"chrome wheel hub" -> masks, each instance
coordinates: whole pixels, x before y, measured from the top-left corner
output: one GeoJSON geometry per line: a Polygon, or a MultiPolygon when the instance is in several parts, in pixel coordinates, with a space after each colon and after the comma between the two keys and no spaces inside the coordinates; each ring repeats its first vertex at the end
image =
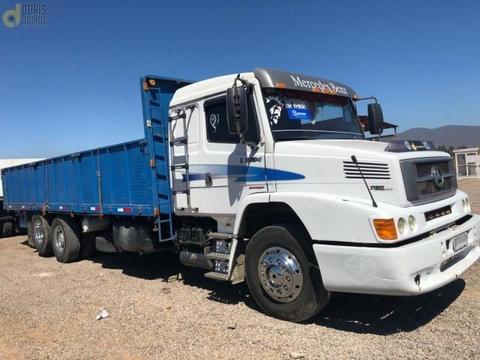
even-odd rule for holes
{"type": "Polygon", "coordinates": [[[33,230],[34,242],[41,246],[43,244],[44,240],[44,233],[41,221],[36,221],[34,224],[33,230]]]}
{"type": "Polygon", "coordinates": [[[302,290],[303,282],[303,274],[299,262],[291,252],[281,247],[271,247],[264,251],[259,260],[258,267],[258,273],[260,282],[263,288],[270,297],[279,302],[287,303],[296,299],[302,290]]]}
{"type": "Polygon", "coordinates": [[[63,253],[65,248],[65,235],[63,230],[61,226],[56,226],[53,233],[53,243],[58,253],[63,253]]]}

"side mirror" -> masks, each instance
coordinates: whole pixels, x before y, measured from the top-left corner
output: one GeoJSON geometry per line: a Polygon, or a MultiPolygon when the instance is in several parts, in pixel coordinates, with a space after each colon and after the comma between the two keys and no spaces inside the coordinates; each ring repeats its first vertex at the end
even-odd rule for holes
{"type": "Polygon", "coordinates": [[[383,118],[383,113],[380,104],[376,103],[370,103],[367,108],[368,110],[368,122],[369,132],[372,134],[376,135],[380,135],[383,131],[383,127],[384,123],[383,118]]]}
{"type": "Polygon", "coordinates": [[[235,85],[227,90],[226,98],[227,114],[228,127],[230,133],[237,133],[240,137],[242,139],[247,130],[248,126],[248,95],[249,89],[248,85],[237,86],[235,81],[235,85]]]}

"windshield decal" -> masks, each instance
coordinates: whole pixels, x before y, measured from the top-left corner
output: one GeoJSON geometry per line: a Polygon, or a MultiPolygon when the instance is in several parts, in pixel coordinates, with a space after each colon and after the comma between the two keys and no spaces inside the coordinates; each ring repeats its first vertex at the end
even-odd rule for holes
{"type": "Polygon", "coordinates": [[[269,120],[271,125],[277,125],[279,120],[282,115],[283,106],[283,102],[276,96],[269,96],[271,97],[267,97],[266,101],[267,111],[268,109],[269,120]]]}
{"type": "Polygon", "coordinates": [[[288,116],[290,120],[306,120],[311,121],[311,116],[310,111],[306,103],[297,101],[293,101],[287,100],[285,103],[286,109],[287,107],[288,116]]]}

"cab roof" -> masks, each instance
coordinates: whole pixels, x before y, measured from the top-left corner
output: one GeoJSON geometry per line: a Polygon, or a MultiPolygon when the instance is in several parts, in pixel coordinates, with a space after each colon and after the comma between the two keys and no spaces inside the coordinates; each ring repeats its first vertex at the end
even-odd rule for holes
{"type": "MultiPolygon", "coordinates": [[[[355,99],[359,97],[352,88],[342,83],[335,81],[291,72],[262,68],[257,68],[252,72],[239,73],[242,79],[252,82],[258,80],[263,88],[273,88],[297,90],[341,96],[355,99]]],[[[231,74],[212,78],[192,83],[181,88],[176,91],[170,104],[171,106],[175,106],[186,103],[192,100],[210,96],[213,94],[225,92],[227,88],[231,87],[238,74],[231,74]]]]}
{"type": "Polygon", "coordinates": [[[348,97],[357,98],[358,96],[352,88],[342,83],[335,81],[322,78],[314,77],[301,74],[284,71],[261,68],[257,68],[254,72],[255,77],[260,81],[263,88],[281,88],[286,89],[307,91],[348,97]]]}

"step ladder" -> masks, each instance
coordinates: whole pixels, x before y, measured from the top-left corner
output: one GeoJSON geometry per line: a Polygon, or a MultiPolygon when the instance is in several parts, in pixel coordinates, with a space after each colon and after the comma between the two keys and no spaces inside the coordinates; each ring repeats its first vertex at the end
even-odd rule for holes
{"type": "Polygon", "coordinates": [[[153,200],[155,204],[154,215],[156,219],[156,224],[154,231],[158,231],[158,236],[159,242],[169,241],[173,239],[173,220],[171,204],[171,196],[168,163],[168,122],[166,121],[168,114],[168,104],[172,96],[177,84],[169,80],[167,80],[157,77],[150,76],[141,78],[142,100],[145,136],[149,159],[149,165],[152,170],[152,184],[153,200]]]}
{"type": "Polygon", "coordinates": [[[172,183],[172,188],[173,202],[175,211],[188,212],[198,212],[198,208],[192,207],[191,202],[190,183],[189,160],[188,145],[187,110],[193,111],[196,105],[194,105],[180,109],[178,109],[171,113],[169,117],[170,153],[170,167],[172,183]],[[185,194],[187,201],[187,207],[177,207],[177,194],[185,194]],[[175,130],[180,119],[181,121],[183,132],[181,136],[175,138],[175,130]],[[184,155],[176,155],[175,149],[183,145],[184,155]],[[178,172],[182,175],[182,179],[177,179],[178,172]]]}
{"type": "Polygon", "coordinates": [[[213,262],[214,266],[214,271],[208,272],[203,275],[208,278],[220,281],[228,281],[230,278],[230,259],[231,255],[234,251],[233,245],[233,241],[234,237],[233,234],[223,233],[211,232],[207,234],[207,238],[213,241],[214,247],[214,251],[207,254],[206,253],[206,257],[213,262]]]}

